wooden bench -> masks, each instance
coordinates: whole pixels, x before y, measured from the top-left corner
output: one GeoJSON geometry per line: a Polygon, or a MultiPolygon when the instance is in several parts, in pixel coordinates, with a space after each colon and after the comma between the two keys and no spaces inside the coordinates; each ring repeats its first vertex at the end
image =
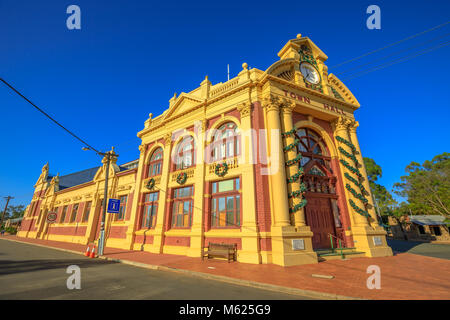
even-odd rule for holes
{"type": "Polygon", "coordinates": [[[208,247],[204,248],[203,247],[202,260],[206,257],[209,259],[211,258],[218,257],[224,258],[228,260],[228,262],[232,261],[236,261],[237,255],[237,245],[235,244],[213,243],[209,242],[208,247]]]}

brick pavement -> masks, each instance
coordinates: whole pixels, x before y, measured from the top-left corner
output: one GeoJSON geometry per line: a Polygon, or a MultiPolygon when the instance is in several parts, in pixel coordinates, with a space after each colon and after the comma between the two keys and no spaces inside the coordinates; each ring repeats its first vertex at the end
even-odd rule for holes
{"type": "MultiPolygon", "coordinates": [[[[217,260],[202,261],[201,259],[175,255],[163,254],[155,254],[138,251],[129,251],[121,249],[105,248],[105,256],[109,258],[178,269],[212,275],[224,276],[245,281],[250,281],[285,287],[366,299],[399,299],[406,300],[429,299],[450,299],[450,260],[422,256],[406,253],[401,253],[392,257],[370,258],[356,258],[348,260],[335,260],[327,261],[316,264],[288,267],[282,267],[274,265],[258,265],[239,263],[229,263],[225,261],[217,260]],[[369,265],[378,265],[381,270],[381,290],[367,289],[366,282],[369,275],[366,271],[369,265]],[[333,279],[313,278],[311,274],[333,275],[333,279]]],[[[83,245],[53,241],[23,238],[8,235],[1,238],[36,244],[84,253],[87,248],[83,245]]]]}

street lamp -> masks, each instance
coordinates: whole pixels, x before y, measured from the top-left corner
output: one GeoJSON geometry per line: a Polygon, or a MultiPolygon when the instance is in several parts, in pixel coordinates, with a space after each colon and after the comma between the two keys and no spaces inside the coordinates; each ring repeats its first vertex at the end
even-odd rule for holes
{"type": "MultiPolygon", "coordinates": [[[[105,225],[106,215],[107,197],[108,187],[109,167],[111,159],[119,157],[119,155],[114,152],[114,146],[110,149],[112,150],[105,153],[103,152],[98,152],[94,150],[97,154],[105,158],[106,158],[105,186],[103,204],[101,224],[100,234],[98,246],[98,254],[99,256],[103,255],[104,250],[105,238],[105,225]]],[[[93,149],[86,147],[81,148],[84,151],[91,150],[93,149]]]]}

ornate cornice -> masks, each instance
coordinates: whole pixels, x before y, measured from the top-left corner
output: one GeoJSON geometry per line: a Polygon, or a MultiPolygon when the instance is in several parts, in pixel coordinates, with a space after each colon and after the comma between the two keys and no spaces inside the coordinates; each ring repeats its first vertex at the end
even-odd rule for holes
{"type": "Polygon", "coordinates": [[[356,130],[359,126],[359,122],[354,120],[350,120],[348,126],[350,132],[352,133],[356,133],[356,130]]]}
{"type": "Polygon", "coordinates": [[[333,130],[336,132],[344,130],[347,130],[349,126],[352,121],[351,119],[344,117],[340,116],[342,117],[339,117],[335,120],[332,123],[333,130]]]}
{"type": "Polygon", "coordinates": [[[277,96],[270,94],[270,95],[263,98],[263,107],[266,111],[267,112],[274,111],[278,112],[280,111],[280,107],[282,104],[281,98],[280,98],[277,96]]]}
{"type": "Polygon", "coordinates": [[[288,99],[283,98],[281,101],[281,112],[284,114],[292,114],[293,111],[296,105],[297,104],[293,101],[288,99]]]}
{"type": "Polygon", "coordinates": [[[166,134],[165,134],[163,138],[164,140],[164,145],[166,146],[170,146],[172,142],[172,133],[168,133],[166,134]]]}
{"type": "Polygon", "coordinates": [[[242,118],[250,116],[252,108],[252,104],[248,102],[244,102],[246,103],[239,104],[237,107],[237,109],[240,113],[241,117],[242,118]]]}

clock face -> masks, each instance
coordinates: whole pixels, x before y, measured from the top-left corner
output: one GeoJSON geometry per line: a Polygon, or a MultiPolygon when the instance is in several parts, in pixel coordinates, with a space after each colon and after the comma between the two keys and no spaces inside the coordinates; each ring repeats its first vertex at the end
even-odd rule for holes
{"type": "Polygon", "coordinates": [[[311,64],[305,62],[300,65],[300,71],[304,77],[307,81],[313,84],[318,84],[320,80],[320,77],[318,72],[317,71],[311,64]]]}

